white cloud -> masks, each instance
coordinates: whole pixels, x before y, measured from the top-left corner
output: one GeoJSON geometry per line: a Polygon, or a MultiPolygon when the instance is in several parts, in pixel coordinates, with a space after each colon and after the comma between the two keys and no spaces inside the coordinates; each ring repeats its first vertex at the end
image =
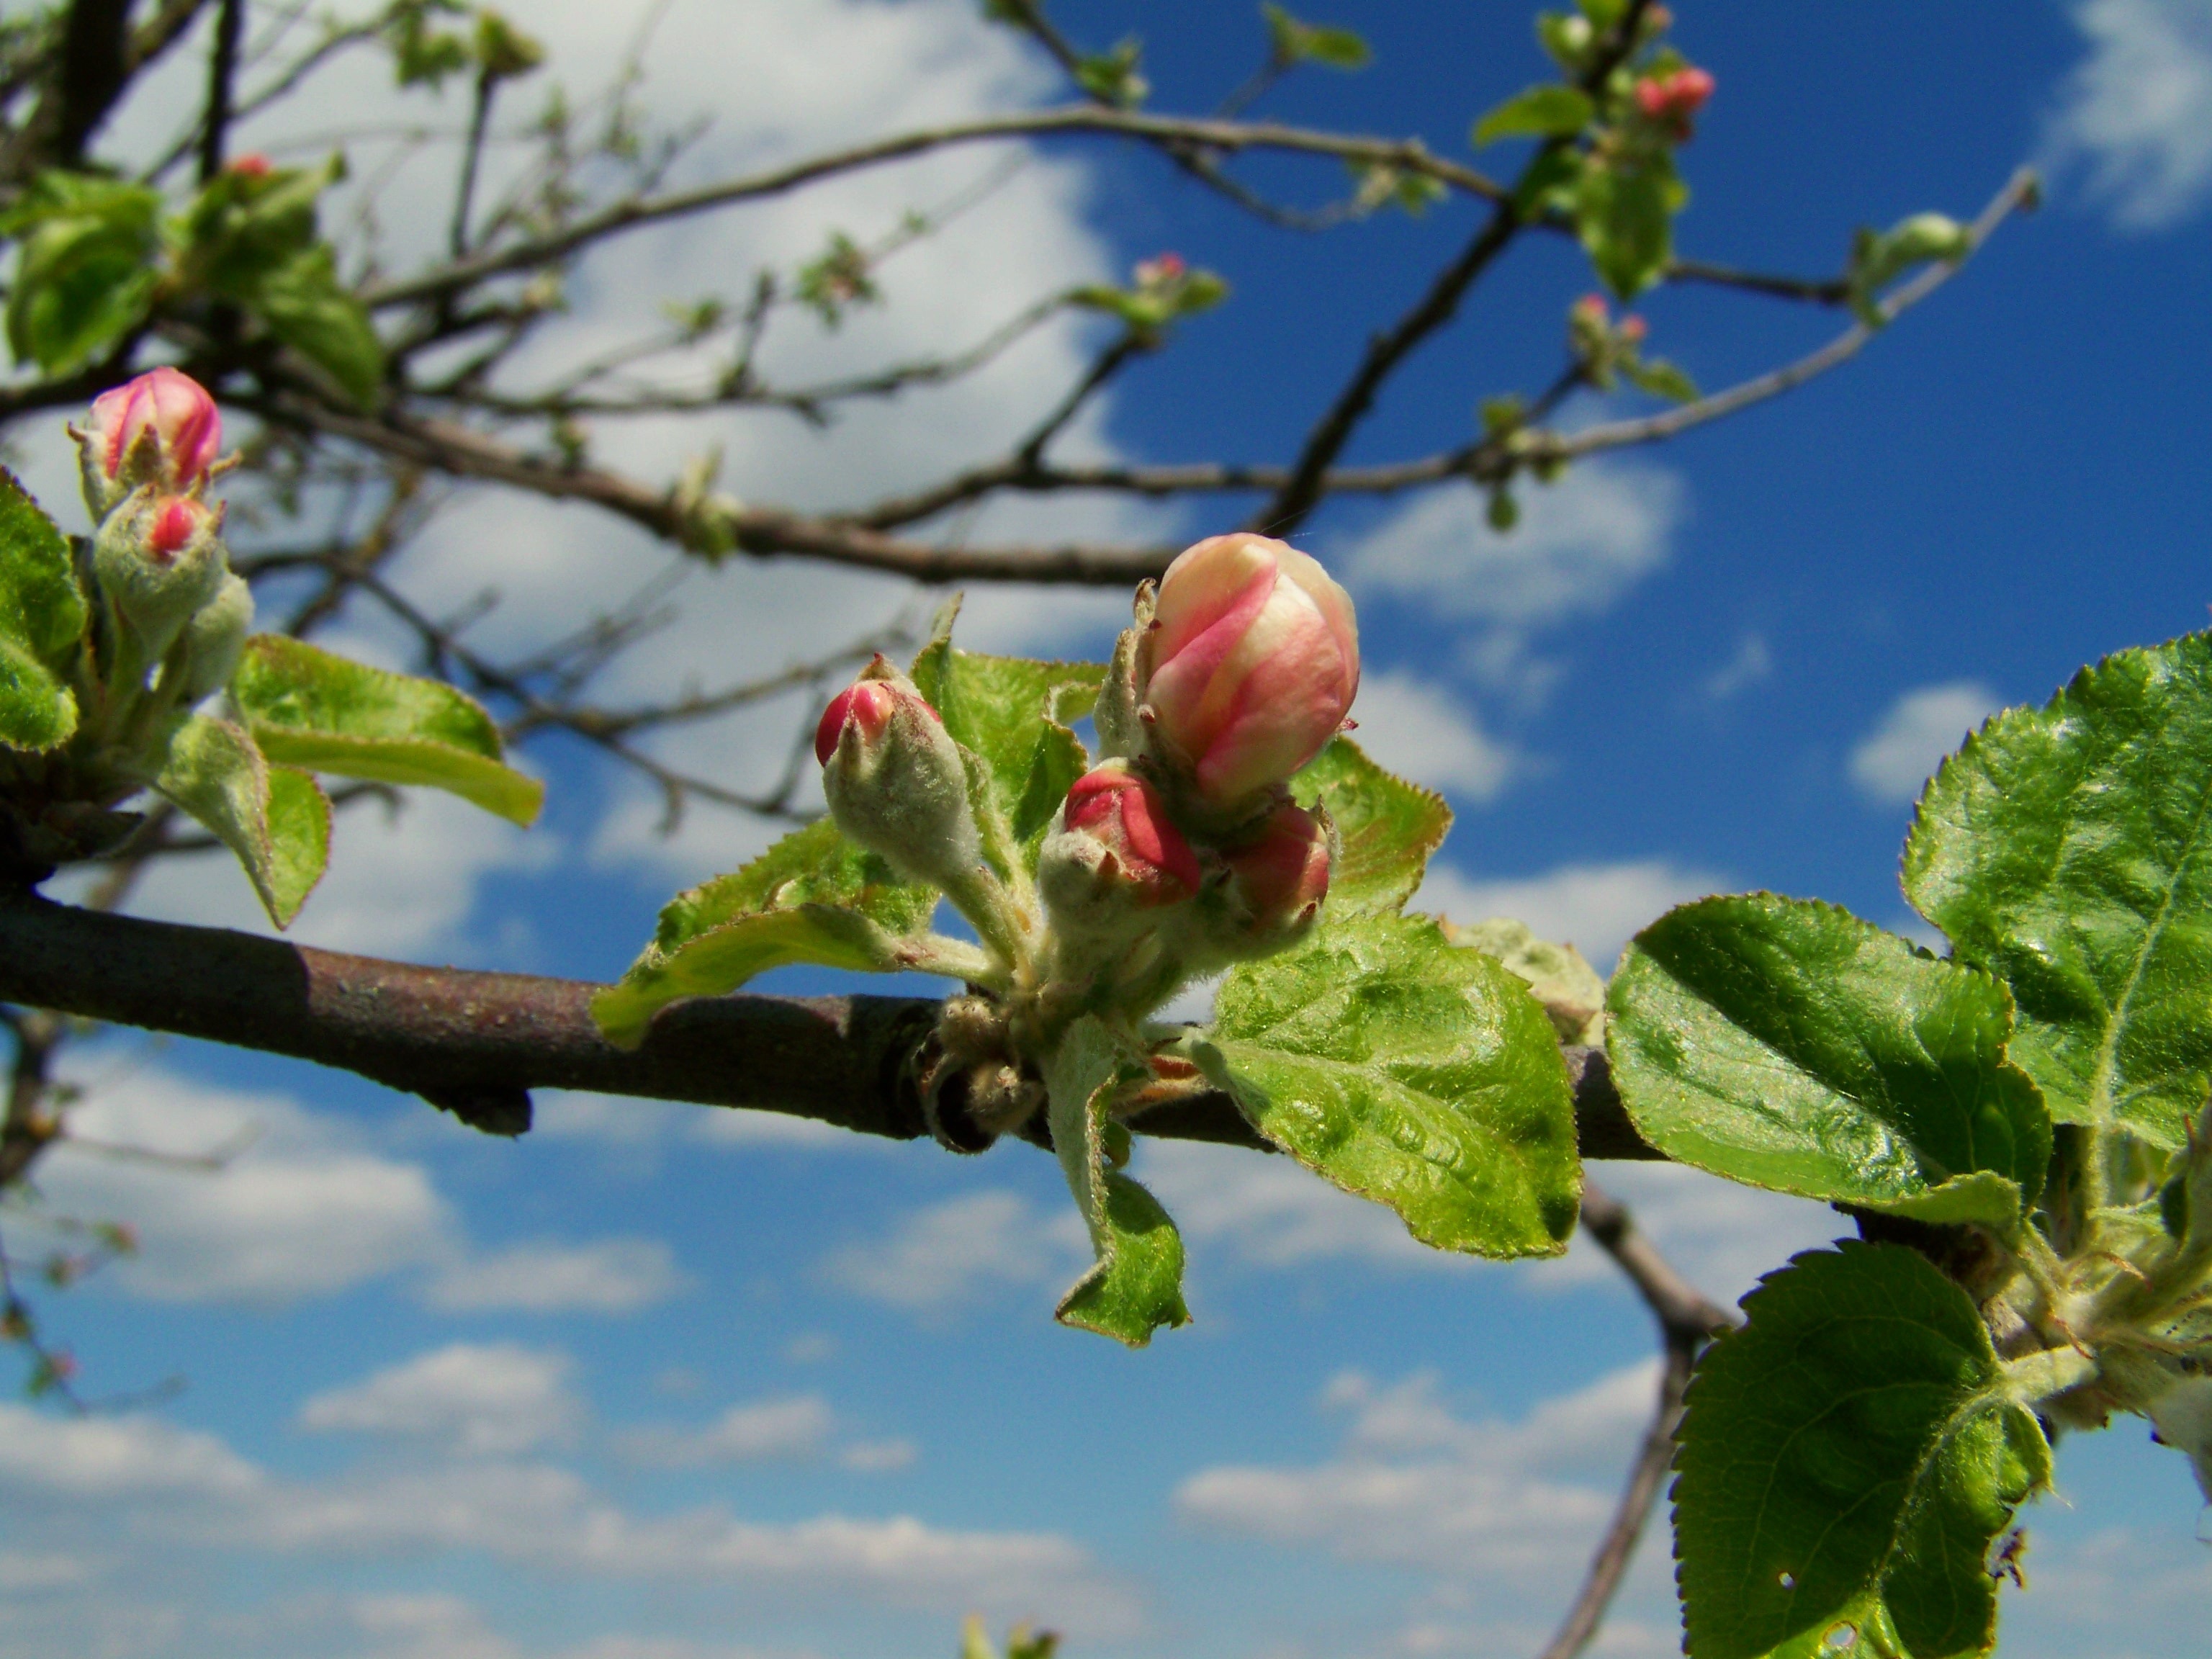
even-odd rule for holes
{"type": "Polygon", "coordinates": [[[236,1154],[218,1171],[167,1167],[61,1142],[41,1164],[40,1186],[50,1210],[82,1218],[127,1220],[139,1230],[141,1251],[113,1270],[127,1289],[156,1299],[281,1301],[329,1293],[432,1260],[452,1247],[456,1219],[421,1165],[397,1161],[361,1145],[335,1120],[307,1111],[288,1097],[211,1089],[155,1071],[96,1084],[68,1118],[70,1135],[107,1145],[195,1157],[228,1151],[236,1154]]]}
{"type": "Polygon", "coordinates": [[[1472,489],[1456,486],[1425,493],[1400,508],[1361,540],[1342,568],[1343,578],[1362,600],[1395,600],[1419,606],[1432,616],[1477,629],[1468,664],[1492,683],[1539,690],[1550,671],[1528,659],[1529,640],[1537,631],[1605,610],[1625,589],[1667,562],[1674,532],[1686,513],[1686,490],[1677,474],[1650,465],[1602,460],[1577,465],[1559,484],[1525,490],[1522,520],[1513,531],[1501,533],[1487,526],[1481,501],[1472,489]]]}
{"type": "Polygon", "coordinates": [[[2197,210],[2212,192],[2212,8],[2201,0],[2080,0],[2072,15],[2088,43],[2089,55],[2066,81],[2045,141],[2050,161],[2059,165],[2079,161],[2087,169],[2087,191],[2107,207],[2116,225],[2146,231],[2174,224],[2197,210]]]}
{"type": "Polygon", "coordinates": [[[655,1148],[673,1143],[729,1147],[780,1147],[830,1152],[873,1151],[891,1144],[817,1120],[778,1112],[601,1095],[568,1091],[536,1091],[532,1135],[554,1139],[585,1140],[612,1147],[655,1148]]]}
{"type": "Polygon", "coordinates": [[[1511,1578],[1518,1588],[1562,1581],[1581,1569],[1587,1547],[1613,1511],[1620,1468],[1654,1407],[1656,1362],[1646,1362],[1609,1375],[1573,1394],[1543,1402],[1518,1421],[1468,1420],[1455,1415],[1439,1397],[1437,1376],[1423,1372],[1387,1387],[1356,1372],[1339,1376],[1323,1396],[1325,1406],[1352,1413],[1343,1444],[1328,1462],[1309,1466],[1224,1466],[1201,1470],[1183,1482],[1174,1499],[1180,1516],[1199,1527],[1326,1550],[1343,1559],[1425,1569],[1455,1578],[1511,1578]]]}
{"type": "Polygon", "coordinates": [[[57,1418],[0,1401],[0,1486],[76,1499],[231,1498],[257,1494],[265,1488],[265,1476],[214,1436],[172,1425],[148,1413],[57,1418]]]}
{"type": "Polygon", "coordinates": [[[1725,878],[1656,859],[1610,864],[1565,866],[1535,877],[1479,881],[1445,864],[1433,862],[1410,908],[1440,912],[1455,922],[1468,923],[1496,916],[1523,921],[1540,938],[1575,945],[1601,974],[1608,973],[1626,940],[1645,924],[1679,903],[1732,888],[1725,878]]]}
{"type": "Polygon", "coordinates": [[[889,1236],[872,1243],[849,1244],[829,1257],[823,1270],[830,1281],[854,1293],[914,1312],[940,1312],[979,1297],[995,1287],[1049,1283],[1071,1277],[1089,1256],[1079,1218],[1072,1212],[1042,1216],[1025,1197],[1012,1192],[991,1189],[957,1197],[908,1215],[889,1236]]]}
{"type": "Polygon", "coordinates": [[[1401,671],[1364,676],[1358,696],[1358,742],[1375,761],[1389,770],[1446,793],[1481,804],[1495,799],[1524,763],[1513,749],[1484,732],[1468,699],[1401,671]]]}
{"type": "Polygon", "coordinates": [[[98,1577],[98,1568],[91,1562],[78,1556],[51,1552],[31,1553],[0,1550],[0,1594],[16,1595],[69,1589],[85,1583],[98,1577]]]}
{"type": "Polygon", "coordinates": [[[1703,689],[1707,698],[1716,702],[1724,701],[1770,678],[1773,668],[1772,654],[1763,635],[1755,632],[1744,635],[1735,653],[1705,679],[1703,689]]]}
{"type": "Polygon", "coordinates": [[[573,1364],[565,1355],[507,1344],[475,1344],[461,1342],[422,1354],[353,1384],[322,1392],[307,1400],[298,1413],[301,1425],[310,1430],[345,1431],[434,1441],[470,1455],[510,1455],[571,1439],[585,1417],[583,1406],[567,1386],[573,1364]]]}
{"type": "Polygon", "coordinates": [[[476,1312],[501,1310],[542,1313],[575,1312],[625,1314],[667,1300],[688,1285],[665,1242],[641,1238],[611,1238],[574,1245],[551,1240],[530,1241],[480,1255],[462,1257],[443,1265],[423,1287],[423,1300],[445,1312],[476,1312]]]}
{"type": "Polygon", "coordinates": [[[1944,757],[1959,747],[1966,735],[2001,706],[1994,692],[1982,683],[1967,681],[1923,687],[1899,696],[1874,730],[1853,748],[1848,763],[1851,781],[1867,799],[1886,805],[1911,804],[1944,757]]]}
{"type": "Polygon", "coordinates": [[[865,1474],[891,1473],[910,1468],[919,1456],[919,1449],[910,1440],[895,1439],[854,1443],[844,1448],[837,1455],[841,1466],[853,1472],[865,1474]]]}
{"type": "Polygon", "coordinates": [[[821,1455],[835,1427],[835,1414],[820,1395],[808,1395],[732,1406],[708,1425],[693,1431],[659,1425],[631,1431],[621,1438],[624,1450],[635,1462],[659,1467],[681,1468],[777,1459],[808,1459],[821,1455]]]}

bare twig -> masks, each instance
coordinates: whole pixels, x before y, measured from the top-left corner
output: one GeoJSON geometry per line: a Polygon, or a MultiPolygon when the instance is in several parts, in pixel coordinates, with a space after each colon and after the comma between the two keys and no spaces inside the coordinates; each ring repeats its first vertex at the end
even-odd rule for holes
{"type": "Polygon", "coordinates": [[[221,0],[210,51],[209,87],[200,137],[199,179],[204,185],[222,172],[228,132],[233,118],[234,82],[245,10],[244,0],[221,0]]]}

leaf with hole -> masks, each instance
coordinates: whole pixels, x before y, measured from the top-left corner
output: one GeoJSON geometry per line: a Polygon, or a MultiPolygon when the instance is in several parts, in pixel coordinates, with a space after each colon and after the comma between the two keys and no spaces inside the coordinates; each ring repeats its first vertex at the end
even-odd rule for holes
{"type": "Polygon", "coordinates": [[[1911,1659],[1960,1659],[1988,1653],[1995,1642],[1996,1585],[1984,1562],[2020,1504],[2050,1481],[2050,1448],[2033,1413],[2008,1396],[1997,1358],[1972,1299],[1921,1256],[1906,1248],[1844,1240],[1835,1251],[1808,1251],[1765,1279],[1745,1300],[1746,1327],[1719,1339],[1698,1364],[1680,1434],[1674,1495],[1678,1569],[1690,1650],[1700,1659],[1808,1659],[1844,1643],[1857,1652],[1910,1654],[1911,1659]]]}
{"type": "Polygon", "coordinates": [[[1581,1186],[1571,1092],[1550,1021],[1519,978],[1487,956],[1449,945],[1434,921],[1395,915],[1328,921],[1298,951],[1233,969],[1218,992],[1214,1027],[1188,1050],[1265,1138],[1338,1186],[1394,1208],[1416,1238],[1437,1248],[1502,1258],[1560,1253],[1577,1222],[1581,1186]]]}
{"type": "Polygon", "coordinates": [[[1670,1158],[1753,1186],[1934,1221],[1974,1221],[2005,1231],[2041,1191],[2051,1151],[2051,1123],[2033,1081],[2005,1058],[2012,1012],[2003,988],[1978,969],[1939,960],[1836,907],[1759,894],[1706,899],[1676,908],[1636,937],[1611,982],[1607,1044],[1616,1086],[1643,1135],[1670,1158]]]}

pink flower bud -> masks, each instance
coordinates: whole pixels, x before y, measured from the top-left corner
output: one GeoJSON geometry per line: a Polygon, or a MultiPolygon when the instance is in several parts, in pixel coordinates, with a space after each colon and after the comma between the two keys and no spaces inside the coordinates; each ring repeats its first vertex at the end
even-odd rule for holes
{"type": "Polygon", "coordinates": [[[1169,567],[1158,592],[1139,696],[1149,708],[1154,731],[1193,777],[1199,794],[1210,805],[1229,805],[1289,778],[1340,730],[1359,683],[1357,631],[1351,599],[1315,560],[1280,541],[1243,532],[1210,538],[1187,550],[1169,567]]]}
{"type": "Polygon", "coordinates": [[[1102,878],[1123,884],[1138,908],[1150,908],[1187,899],[1197,890],[1202,878],[1196,855],[1182,833],[1169,821],[1158,794],[1135,774],[1103,767],[1086,774],[1072,787],[1062,810],[1062,830],[1096,842],[1104,853],[1097,867],[1102,878]]]}
{"type": "Polygon", "coordinates": [[[1599,294],[1589,293],[1577,299],[1571,308],[1572,319],[1576,323],[1589,328],[1603,328],[1607,325],[1609,313],[1606,300],[1599,294]]]}
{"type": "Polygon", "coordinates": [[[146,536],[145,549],[155,560],[166,564],[185,547],[214,515],[204,503],[190,497],[173,496],[156,501],[146,536]]]}
{"type": "Polygon", "coordinates": [[[936,711],[910,681],[878,654],[854,684],[831,702],[817,728],[815,750],[823,766],[823,790],[836,824],[851,840],[882,856],[902,873],[943,887],[982,927],[974,907],[981,854],[979,832],[969,806],[966,771],[961,753],[936,711]]]}
{"type": "Polygon", "coordinates": [[[96,398],[80,441],[87,445],[87,458],[107,483],[128,487],[151,481],[167,491],[185,491],[208,471],[221,450],[221,419],[215,402],[202,386],[178,369],[158,368],[96,398]]]}
{"type": "Polygon", "coordinates": [[[1717,85],[1711,75],[1702,69],[1685,68],[1662,75],[1645,76],[1636,82],[1634,94],[1638,109],[1647,120],[1668,127],[1677,138],[1689,137],[1692,118],[1711,97],[1717,85]]]}
{"type": "Polygon", "coordinates": [[[235,157],[228,162],[225,170],[233,174],[246,178],[258,179],[267,177],[272,170],[272,162],[264,152],[253,151],[235,157]]]}
{"type": "Polygon", "coordinates": [[[1618,335],[1624,341],[1632,344],[1640,344],[1648,336],[1648,323],[1640,316],[1632,314],[1623,318],[1617,329],[1618,335]]]}
{"type": "Polygon", "coordinates": [[[1285,802],[1273,811],[1256,840],[1222,854],[1232,873],[1232,890],[1250,915],[1255,929],[1270,933],[1302,925],[1314,916],[1328,890],[1332,849],[1327,826],[1315,814],[1285,802]]]}

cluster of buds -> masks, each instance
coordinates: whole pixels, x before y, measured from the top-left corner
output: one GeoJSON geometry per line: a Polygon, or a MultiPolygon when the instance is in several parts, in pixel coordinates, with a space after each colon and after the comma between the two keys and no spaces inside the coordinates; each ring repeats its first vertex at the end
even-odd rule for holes
{"type": "Polygon", "coordinates": [[[1637,363],[1649,331],[1644,318],[1632,313],[1613,319],[1603,295],[1593,292],[1581,296],[1568,310],[1568,347],[1589,381],[1602,390],[1612,391],[1619,368],[1637,363]]]}
{"type": "Polygon", "coordinates": [[[1066,1022],[1085,1012],[1139,1019],[1194,975],[1288,949],[1313,927],[1327,893],[1335,835],[1325,814],[1296,804],[1287,783],[1345,726],[1360,672],[1351,599],[1314,559],[1275,539],[1236,533],[1197,543],[1137,593],[1134,624],[1120,637],[1094,715],[1105,757],[1072,785],[1040,849],[1034,882],[988,863],[970,795],[973,765],[917,688],[879,657],[827,708],[816,734],[829,805],[842,830],[905,874],[942,888],[1004,964],[1006,1039],[964,1047],[1041,1055],[1066,1022]]]}
{"type": "Polygon", "coordinates": [[[83,495],[95,524],[89,572],[100,599],[104,702],[110,723],[145,733],[159,714],[198,702],[228,683],[251,628],[253,605],[246,582],[229,571],[222,535],[222,506],[206,500],[208,486],[222,471],[220,413],[208,392],[183,372],[166,367],[149,371],[94,399],[84,425],[68,428],[79,447],[83,495]]]}
{"type": "Polygon", "coordinates": [[[1693,136],[1693,118],[1711,97],[1717,86],[1713,76],[1696,67],[1684,67],[1646,76],[1636,81],[1633,94],[1639,114],[1675,142],[1685,142],[1693,136]]]}

